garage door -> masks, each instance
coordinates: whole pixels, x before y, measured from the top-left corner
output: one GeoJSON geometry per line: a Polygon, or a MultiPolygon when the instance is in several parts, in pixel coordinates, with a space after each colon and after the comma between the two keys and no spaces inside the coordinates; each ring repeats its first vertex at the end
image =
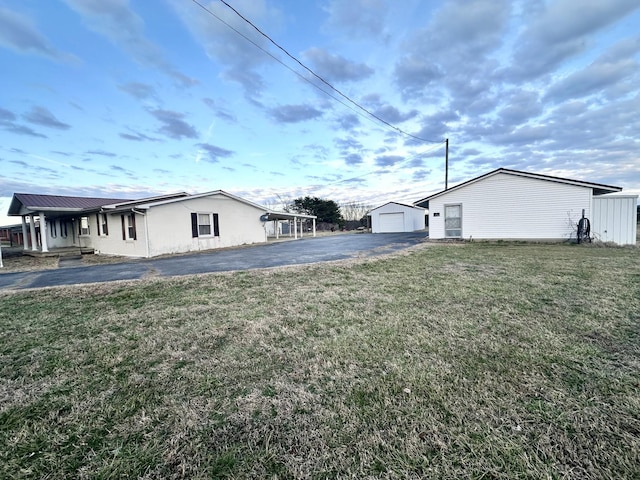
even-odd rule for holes
{"type": "Polygon", "coordinates": [[[379,216],[379,229],[380,233],[403,232],[404,230],[404,215],[403,211],[398,213],[381,213],[379,216]]]}

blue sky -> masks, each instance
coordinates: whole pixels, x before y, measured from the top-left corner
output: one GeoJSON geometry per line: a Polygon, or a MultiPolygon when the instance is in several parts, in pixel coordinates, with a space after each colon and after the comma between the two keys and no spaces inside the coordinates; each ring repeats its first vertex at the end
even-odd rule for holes
{"type": "Polygon", "coordinates": [[[221,189],[272,207],[303,194],[376,206],[389,201],[412,202],[444,188],[444,139],[449,137],[449,185],[503,167],[621,186],[626,193],[640,194],[640,3],[636,0],[400,0],[228,0],[229,4],[355,104],[325,86],[218,0],[159,0],[0,0],[0,224],[13,192],[133,198],[182,191],[193,193],[221,189]]]}

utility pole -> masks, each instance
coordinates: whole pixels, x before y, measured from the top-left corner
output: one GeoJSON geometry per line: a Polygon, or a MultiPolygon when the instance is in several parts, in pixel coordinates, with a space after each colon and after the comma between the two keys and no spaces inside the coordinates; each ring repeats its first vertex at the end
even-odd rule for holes
{"type": "Polygon", "coordinates": [[[449,148],[449,139],[447,138],[445,142],[446,146],[445,153],[445,190],[449,189],[448,188],[448,168],[449,148]]]}

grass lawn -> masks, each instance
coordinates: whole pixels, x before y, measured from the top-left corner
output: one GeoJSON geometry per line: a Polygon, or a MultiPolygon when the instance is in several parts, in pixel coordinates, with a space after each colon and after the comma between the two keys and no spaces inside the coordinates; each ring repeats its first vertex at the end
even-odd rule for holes
{"type": "Polygon", "coordinates": [[[640,478],[640,250],[633,248],[598,248],[586,246],[495,243],[470,243],[458,245],[426,244],[412,251],[383,258],[273,270],[0,293],[0,478],[384,478],[623,479],[640,478]]]}

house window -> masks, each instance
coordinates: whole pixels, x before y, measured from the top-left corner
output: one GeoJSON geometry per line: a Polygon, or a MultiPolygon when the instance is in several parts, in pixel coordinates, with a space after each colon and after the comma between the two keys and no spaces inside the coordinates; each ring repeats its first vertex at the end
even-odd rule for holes
{"type": "Polygon", "coordinates": [[[80,223],[79,234],[82,235],[89,235],[90,233],[89,218],[87,217],[81,217],[80,219],[80,223]]]}
{"type": "Polygon", "coordinates": [[[56,238],[57,236],[56,220],[54,219],[49,222],[50,226],[50,234],[52,238],[56,238]]]}
{"type": "Polygon", "coordinates": [[[135,217],[135,213],[131,213],[126,215],[121,215],[122,231],[122,236],[123,240],[136,240],[137,238],[135,217]]]}
{"type": "Polygon", "coordinates": [[[96,219],[98,227],[98,235],[107,236],[108,234],[108,227],[107,214],[103,213],[99,214],[96,214],[96,219]]]}
{"type": "Polygon", "coordinates": [[[445,205],[445,237],[450,238],[460,238],[462,235],[462,214],[461,216],[462,204],[457,204],[455,205],[445,205]]]}
{"type": "Polygon", "coordinates": [[[199,236],[211,235],[211,216],[208,214],[198,214],[198,224],[199,236]]]}
{"type": "Polygon", "coordinates": [[[191,213],[192,234],[192,238],[201,237],[219,236],[219,219],[217,213],[191,213]]]}
{"type": "Polygon", "coordinates": [[[68,234],[68,230],[67,221],[65,220],[60,220],[60,236],[66,238],[68,234]]]}

